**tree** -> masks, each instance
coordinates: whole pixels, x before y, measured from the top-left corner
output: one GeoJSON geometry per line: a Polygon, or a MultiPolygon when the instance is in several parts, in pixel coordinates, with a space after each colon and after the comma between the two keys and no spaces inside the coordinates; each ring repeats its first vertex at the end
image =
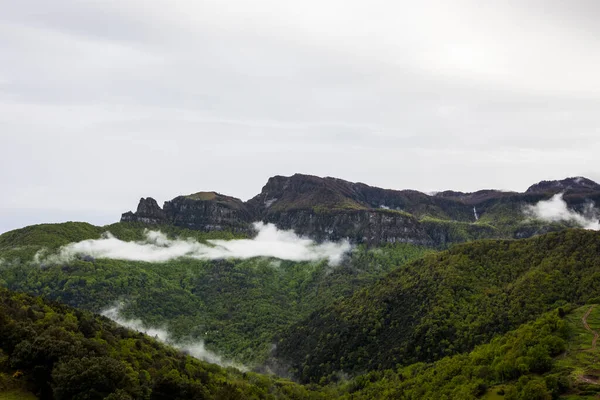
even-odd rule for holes
{"type": "MultiPolygon", "coordinates": [[[[65,400],[69,399],[86,400],[103,400],[109,395],[115,393],[121,388],[121,392],[127,389],[131,390],[133,383],[127,374],[125,365],[121,362],[109,357],[85,357],[81,359],[71,359],[65,362],[62,361],[57,364],[52,373],[52,377],[54,382],[53,387],[54,396],[56,400],[65,400]]],[[[122,398],[123,394],[118,394],[122,398]]]]}
{"type": "Polygon", "coordinates": [[[552,396],[550,392],[547,388],[545,382],[542,380],[537,379],[529,381],[525,384],[520,394],[520,400],[551,400],[552,396]]]}

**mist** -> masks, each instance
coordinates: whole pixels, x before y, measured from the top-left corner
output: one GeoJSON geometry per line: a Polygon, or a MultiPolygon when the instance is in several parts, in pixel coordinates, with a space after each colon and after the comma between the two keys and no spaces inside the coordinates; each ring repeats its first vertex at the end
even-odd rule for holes
{"type": "MultiPolygon", "coordinates": [[[[206,245],[193,239],[170,239],[163,233],[159,231],[146,231],[144,240],[135,242],[122,241],[108,232],[104,234],[102,238],[81,241],[63,246],[56,255],[49,255],[43,259],[47,262],[67,262],[82,254],[98,258],[151,262],[165,262],[184,257],[205,260],[225,259],[229,258],[246,259],[257,257],[271,257],[283,260],[298,261],[312,261],[327,260],[332,265],[336,265],[341,262],[345,254],[351,250],[351,244],[346,240],[337,243],[327,242],[317,244],[311,239],[300,237],[292,231],[278,230],[274,224],[266,224],[258,222],[253,225],[258,233],[253,239],[222,240],[208,240],[206,245]]],[[[40,261],[43,255],[36,256],[36,261],[40,261]]]]}
{"type": "Polygon", "coordinates": [[[531,217],[545,221],[551,222],[566,221],[570,221],[575,223],[585,229],[596,230],[600,230],[600,224],[598,212],[594,207],[594,203],[590,202],[586,206],[584,213],[578,213],[569,209],[563,198],[563,193],[555,194],[550,200],[541,201],[534,205],[526,206],[525,213],[531,217]]]}
{"type": "Polygon", "coordinates": [[[128,319],[121,317],[120,312],[123,305],[117,305],[101,312],[102,315],[112,320],[122,326],[145,334],[155,338],[161,342],[176,348],[186,353],[195,358],[225,367],[234,367],[244,371],[248,369],[244,366],[237,363],[225,360],[217,354],[211,351],[206,349],[203,341],[199,340],[187,342],[178,342],[173,339],[166,329],[146,326],[140,319],[128,319]]]}

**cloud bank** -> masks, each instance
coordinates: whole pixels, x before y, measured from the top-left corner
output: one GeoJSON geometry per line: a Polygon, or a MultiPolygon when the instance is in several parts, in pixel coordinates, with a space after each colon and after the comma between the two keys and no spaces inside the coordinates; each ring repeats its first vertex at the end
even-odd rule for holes
{"type": "Polygon", "coordinates": [[[270,257],[293,261],[309,261],[328,260],[330,264],[335,265],[340,263],[346,253],[351,250],[351,246],[347,240],[338,243],[326,242],[318,244],[310,239],[300,237],[292,231],[279,230],[272,224],[258,223],[253,224],[258,233],[254,239],[224,240],[208,240],[208,245],[192,239],[170,239],[160,231],[145,231],[145,240],[136,242],[126,242],[114,237],[109,233],[105,233],[101,239],[93,239],[69,244],[62,247],[57,255],[48,256],[44,260],[48,262],[65,262],[73,259],[78,255],[86,255],[98,258],[151,262],[164,262],[184,257],[205,260],[225,259],[229,258],[246,259],[257,257],[270,257]]]}
{"type": "Polygon", "coordinates": [[[534,218],[551,222],[566,221],[570,221],[574,222],[585,229],[596,230],[600,230],[600,223],[598,213],[591,202],[587,204],[583,213],[581,214],[569,209],[563,198],[563,193],[555,194],[551,199],[545,201],[541,201],[534,205],[530,205],[525,208],[525,213],[534,218]]]}
{"type": "Polygon", "coordinates": [[[185,352],[195,358],[225,367],[234,367],[246,372],[246,367],[240,364],[224,360],[222,357],[211,351],[206,349],[203,341],[196,341],[184,343],[178,342],[172,339],[168,332],[164,329],[146,326],[140,319],[128,319],[121,317],[120,312],[123,305],[119,305],[105,310],[100,314],[112,320],[118,324],[125,327],[145,334],[149,336],[153,337],[162,342],[185,352]]]}

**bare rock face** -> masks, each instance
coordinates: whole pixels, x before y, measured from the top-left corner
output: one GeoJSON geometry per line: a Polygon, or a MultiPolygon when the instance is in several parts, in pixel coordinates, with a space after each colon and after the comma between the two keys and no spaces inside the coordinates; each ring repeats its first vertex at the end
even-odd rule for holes
{"type": "Polygon", "coordinates": [[[169,222],[166,214],[158,205],[155,199],[150,197],[146,198],[141,198],[135,213],[129,212],[123,214],[121,220],[123,222],[140,222],[150,224],[164,224],[169,222]]]}
{"type": "Polygon", "coordinates": [[[238,199],[213,192],[201,192],[186,196],[179,196],[164,203],[162,210],[153,198],[142,198],[135,213],[129,212],[122,214],[121,222],[140,222],[150,224],[170,224],[186,228],[206,231],[221,230],[230,230],[238,232],[251,231],[250,224],[253,220],[252,215],[244,203],[238,199]]]}
{"type": "Polygon", "coordinates": [[[600,204],[600,185],[586,178],[569,178],[559,181],[542,181],[532,186],[524,193],[483,190],[471,193],[447,191],[431,195],[413,190],[390,190],[328,177],[324,178],[298,174],[291,176],[275,176],[270,178],[259,195],[244,203],[239,199],[214,192],[203,192],[177,197],[165,203],[161,209],[153,198],[142,198],[136,211],[123,214],[121,222],[135,221],[150,224],[168,224],[202,231],[227,230],[252,234],[252,222],[259,221],[272,223],[281,229],[289,229],[318,241],[348,239],[356,243],[378,244],[399,242],[444,247],[454,243],[486,238],[515,238],[528,237],[541,232],[564,229],[560,224],[525,225],[524,207],[550,198],[553,194],[563,192],[569,208],[579,213],[588,212],[591,204],[600,204]]]}
{"type": "Polygon", "coordinates": [[[165,202],[163,209],[168,216],[173,225],[199,230],[209,231],[220,230],[231,230],[235,232],[243,232],[251,230],[250,224],[253,220],[252,215],[245,204],[239,199],[212,192],[201,192],[193,195],[177,197],[170,201],[165,202]]]}
{"type": "Polygon", "coordinates": [[[274,223],[281,229],[292,229],[298,234],[310,237],[318,241],[337,241],[345,238],[355,243],[377,244],[388,243],[408,243],[426,246],[431,246],[435,244],[427,234],[424,228],[416,218],[405,213],[383,210],[366,210],[346,210],[315,212],[310,210],[296,210],[287,212],[270,214],[265,217],[266,221],[274,223]]]}

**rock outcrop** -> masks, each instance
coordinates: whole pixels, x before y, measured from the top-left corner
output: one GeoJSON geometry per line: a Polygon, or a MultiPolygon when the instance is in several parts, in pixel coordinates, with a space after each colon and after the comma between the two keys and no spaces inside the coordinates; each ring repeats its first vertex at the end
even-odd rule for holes
{"type": "Polygon", "coordinates": [[[170,224],[191,229],[207,231],[222,230],[231,230],[235,232],[251,232],[250,223],[254,221],[252,214],[241,200],[213,192],[202,192],[186,196],[179,196],[164,203],[162,210],[153,198],[142,198],[135,213],[129,212],[122,214],[121,222],[140,222],[148,224],[170,224]]]}
{"type": "Polygon", "coordinates": [[[265,221],[273,223],[281,229],[292,229],[297,233],[321,241],[325,240],[336,241],[346,238],[355,243],[379,244],[384,243],[409,243],[426,246],[432,246],[436,244],[427,234],[422,224],[414,217],[409,214],[386,210],[366,210],[340,210],[315,212],[311,210],[294,210],[269,214],[264,217],[265,221]]]}
{"type": "Polygon", "coordinates": [[[123,222],[142,222],[148,224],[165,224],[169,222],[166,213],[160,208],[155,199],[150,197],[146,198],[141,198],[138,205],[136,213],[130,211],[122,215],[121,220],[123,222]]]}
{"type": "Polygon", "coordinates": [[[527,222],[523,207],[550,198],[554,193],[565,192],[565,200],[574,211],[589,210],[590,204],[600,201],[600,185],[586,178],[570,178],[560,181],[543,181],[532,186],[524,193],[483,190],[471,193],[446,191],[431,195],[412,190],[390,190],[328,177],[324,178],[297,174],[289,177],[277,176],[270,178],[259,195],[244,203],[239,199],[212,192],[201,192],[167,201],[161,209],[153,198],[142,198],[135,213],[129,212],[123,214],[121,221],[126,222],[136,221],[148,224],[169,224],[202,231],[225,230],[249,233],[253,231],[251,222],[260,221],[273,223],[281,229],[292,229],[298,233],[320,241],[347,238],[354,242],[371,244],[400,242],[431,246],[446,246],[453,243],[483,238],[520,238],[567,227],[556,223],[539,224],[527,222]]]}

